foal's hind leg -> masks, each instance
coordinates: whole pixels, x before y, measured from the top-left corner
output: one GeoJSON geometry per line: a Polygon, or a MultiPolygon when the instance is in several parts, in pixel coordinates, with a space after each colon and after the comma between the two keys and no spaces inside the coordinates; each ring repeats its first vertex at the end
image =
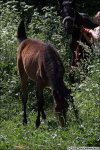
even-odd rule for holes
{"type": "Polygon", "coordinates": [[[23,117],[24,117],[23,121],[23,125],[26,125],[27,124],[26,111],[26,105],[28,96],[27,91],[27,78],[28,78],[24,70],[25,69],[20,67],[19,70],[20,79],[22,92],[22,100],[24,112],[23,117]]]}
{"type": "Polygon", "coordinates": [[[24,118],[23,121],[23,125],[27,124],[26,111],[26,105],[28,97],[27,90],[27,82],[25,77],[24,80],[23,78],[21,82],[22,90],[22,99],[24,110],[24,115],[23,113],[24,118]]]}
{"type": "Polygon", "coordinates": [[[38,128],[40,124],[40,113],[42,113],[42,117],[45,121],[46,120],[46,116],[44,112],[43,105],[44,105],[43,92],[43,88],[44,88],[42,84],[38,83],[37,82],[36,93],[36,94],[38,102],[37,101],[38,107],[38,115],[36,121],[36,128],[38,128]]]}

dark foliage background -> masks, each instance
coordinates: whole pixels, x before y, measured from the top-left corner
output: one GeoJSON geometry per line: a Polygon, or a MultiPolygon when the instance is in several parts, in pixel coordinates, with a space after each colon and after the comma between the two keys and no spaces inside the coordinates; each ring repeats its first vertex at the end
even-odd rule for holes
{"type": "MultiPolygon", "coordinates": [[[[91,0],[93,1],[89,0],[77,0],[77,5],[78,11],[86,13],[90,15],[95,15],[98,10],[99,12],[100,8],[100,0],[91,0]]],[[[38,11],[42,13],[42,11],[43,13],[42,8],[46,6],[52,6],[56,8],[54,9],[58,9],[58,5],[57,0],[19,0],[16,6],[16,7],[20,9],[21,5],[20,7],[20,2],[24,2],[28,5],[34,6],[34,8],[38,8],[38,11]]],[[[3,0],[3,3],[12,1],[10,0],[3,0]]],[[[64,0],[62,0],[63,3],[64,0]]],[[[14,0],[16,1],[18,0],[14,0]]]]}

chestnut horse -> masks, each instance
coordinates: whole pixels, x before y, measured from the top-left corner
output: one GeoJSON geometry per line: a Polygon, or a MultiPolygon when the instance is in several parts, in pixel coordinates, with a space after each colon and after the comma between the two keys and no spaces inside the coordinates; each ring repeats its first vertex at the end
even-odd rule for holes
{"type": "Polygon", "coordinates": [[[72,101],[71,101],[73,105],[74,111],[76,114],[77,117],[77,112],[74,105],[73,100],[73,99],[70,95],[71,91],[71,90],[66,88],[63,80],[64,72],[65,72],[63,64],[59,55],[57,51],[51,44],[45,43],[43,41],[35,39],[27,39],[26,33],[25,31],[24,20],[22,19],[19,25],[18,29],[17,36],[19,43],[18,53],[17,58],[17,62],[19,73],[22,91],[22,100],[24,108],[24,115],[23,124],[27,124],[26,109],[26,105],[28,97],[27,90],[27,81],[28,77],[35,81],[36,83],[36,95],[38,102],[38,115],[36,121],[36,127],[39,127],[40,123],[40,115],[42,115],[42,117],[45,121],[46,117],[43,107],[44,103],[43,96],[43,90],[45,87],[46,86],[50,86],[52,89],[52,96],[53,94],[55,112],[60,125],[63,127],[65,124],[66,112],[68,109],[68,101],[65,101],[66,96],[70,96],[70,97],[72,101]]]}

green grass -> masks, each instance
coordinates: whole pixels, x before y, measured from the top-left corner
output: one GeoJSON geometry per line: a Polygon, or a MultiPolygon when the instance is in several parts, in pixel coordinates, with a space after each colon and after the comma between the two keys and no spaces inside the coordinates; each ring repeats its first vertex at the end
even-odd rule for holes
{"type": "Polygon", "coordinates": [[[17,29],[19,21],[19,15],[11,6],[8,6],[12,4],[11,2],[7,7],[1,5],[0,8],[2,12],[0,16],[0,32],[1,36],[0,43],[0,150],[8,150],[21,149],[40,150],[40,149],[47,150],[67,150],[68,147],[75,146],[79,147],[86,146],[100,146],[100,139],[99,134],[100,130],[99,125],[99,113],[100,115],[99,109],[100,105],[99,101],[100,97],[99,92],[100,71],[99,58],[98,56],[91,56],[91,63],[88,68],[90,73],[85,73],[80,64],[77,70],[76,68],[76,79],[80,78],[80,82],[78,82],[72,86],[70,83],[68,76],[70,68],[70,54],[69,45],[60,22],[60,18],[54,10],[48,8],[44,8],[45,16],[39,16],[37,11],[35,9],[33,17],[29,26],[28,33],[29,38],[38,38],[51,43],[57,48],[63,61],[66,70],[65,77],[65,82],[67,87],[71,87],[72,91],[72,94],[74,98],[75,104],[79,111],[79,117],[80,119],[79,124],[76,120],[72,107],[70,106],[66,117],[67,121],[66,125],[63,129],[59,127],[53,111],[53,101],[51,93],[51,89],[47,87],[44,92],[45,104],[45,110],[47,118],[48,124],[46,127],[41,119],[41,125],[37,130],[35,127],[35,122],[37,114],[37,110],[35,90],[35,83],[29,80],[28,87],[29,98],[27,104],[27,115],[28,123],[25,127],[22,125],[23,115],[21,99],[21,91],[16,61],[17,59],[17,50],[18,46],[16,37],[17,29]]]}
{"type": "MultiPolygon", "coordinates": [[[[99,99],[98,82],[99,77],[94,75],[93,73],[89,79],[88,78],[82,83],[76,86],[75,84],[74,88],[78,86],[78,88],[74,95],[75,101],[75,103],[79,111],[80,123],[77,123],[73,111],[73,110],[70,106],[67,116],[67,123],[65,127],[63,128],[59,128],[55,117],[53,111],[52,102],[49,109],[49,107],[47,107],[46,112],[48,124],[46,127],[41,119],[41,124],[39,128],[37,130],[35,127],[35,122],[37,114],[35,108],[32,110],[30,109],[31,103],[32,102],[28,101],[28,123],[26,127],[25,128],[22,124],[23,115],[22,108],[20,97],[14,98],[8,97],[8,98],[4,105],[4,100],[3,102],[1,110],[0,108],[1,114],[1,123],[0,127],[1,149],[30,149],[34,150],[41,149],[51,149],[57,149],[62,150],[66,149],[71,146],[100,146],[99,143],[99,103],[99,99]]],[[[50,94],[50,91],[46,91],[45,97],[47,101],[47,94],[50,94]]],[[[49,96],[49,101],[52,100],[49,96]]]]}
{"type": "Polygon", "coordinates": [[[12,106],[8,106],[8,110],[5,111],[1,110],[2,114],[2,116],[6,115],[5,118],[7,118],[1,121],[0,129],[1,133],[0,132],[1,144],[1,149],[14,149],[18,146],[28,149],[33,149],[31,150],[38,149],[51,149],[49,150],[56,149],[66,149],[71,146],[100,146],[99,143],[98,133],[99,131],[98,127],[99,123],[98,118],[99,120],[99,108],[94,105],[96,104],[90,104],[92,103],[84,104],[87,102],[83,102],[84,107],[83,105],[82,107],[82,103],[80,103],[80,110],[78,106],[78,108],[80,113],[81,120],[82,118],[81,123],[77,123],[73,113],[73,110],[69,109],[67,117],[68,118],[67,125],[63,128],[59,128],[56,119],[52,110],[52,107],[50,110],[46,110],[48,124],[46,127],[44,124],[42,120],[41,119],[41,124],[39,128],[37,130],[35,127],[35,121],[37,113],[34,111],[28,111],[28,123],[26,127],[25,128],[22,124],[22,114],[21,105],[15,103],[15,107],[14,105],[14,101],[11,105],[13,105],[13,109],[12,106]]]}

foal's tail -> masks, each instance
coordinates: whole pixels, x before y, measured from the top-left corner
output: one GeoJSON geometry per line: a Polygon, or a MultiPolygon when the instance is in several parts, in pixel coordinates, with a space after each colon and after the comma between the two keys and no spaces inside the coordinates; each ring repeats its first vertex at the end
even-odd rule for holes
{"type": "Polygon", "coordinates": [[[25,32],[24,19],[22,19],[18,27],[17,36],[17,37],[19,44],[24,40],[27,39],[26,32],[25,32]]]}

